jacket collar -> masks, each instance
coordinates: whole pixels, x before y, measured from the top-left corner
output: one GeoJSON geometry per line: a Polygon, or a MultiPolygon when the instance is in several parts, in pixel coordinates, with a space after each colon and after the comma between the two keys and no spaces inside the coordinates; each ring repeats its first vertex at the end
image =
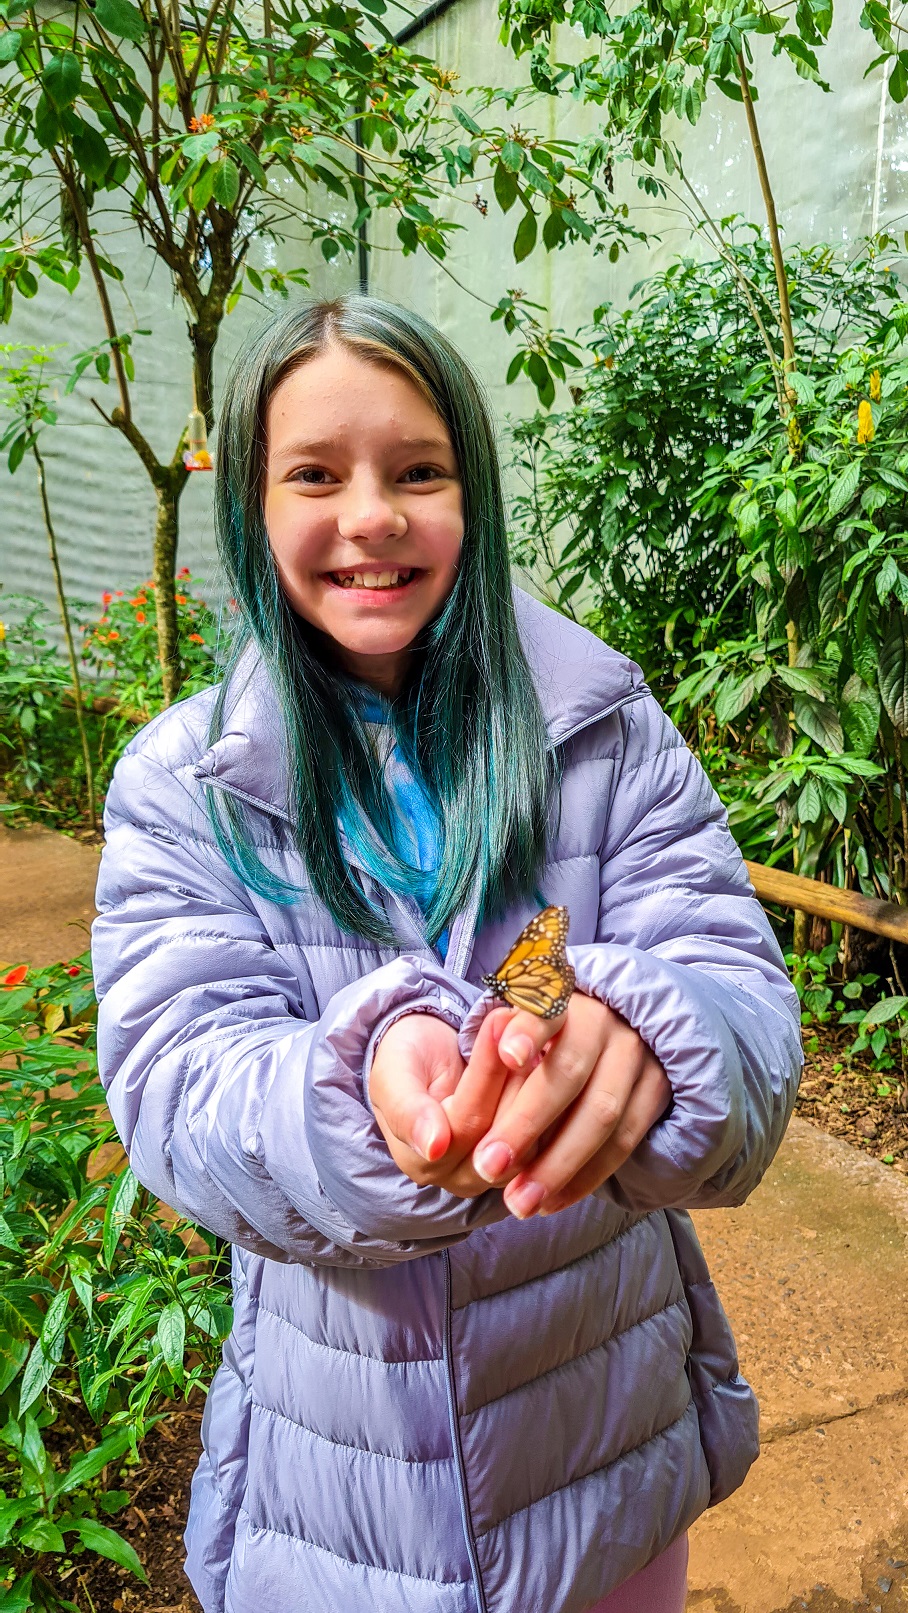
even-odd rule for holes
{"type": "MultiPolygon", "coordinates": [[[[605,646],[595,635],[516,587],[514,601],[521,641],[532,672],[551,740],[557,744],[645,691],[642,675],[633,663],[605,646]]],[[[257,650],[250,647],[234,673],[235,697],[229,700],[221,738],[200,758],[193,771],[198,779],[215,783],[270,813],[289,820],[284,729],[268,676],[257,650]]]]}

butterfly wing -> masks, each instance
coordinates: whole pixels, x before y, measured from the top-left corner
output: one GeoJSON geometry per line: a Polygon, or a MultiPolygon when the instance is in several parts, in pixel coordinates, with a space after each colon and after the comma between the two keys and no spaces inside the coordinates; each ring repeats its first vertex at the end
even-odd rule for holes
{"type": "Polygon", "coordinates": [[[569,918],[566,907],[551,906],[539,913],[527,924],[498,970],[492,975],[484,977],[484,984],[501,1000],[545,1018],[555,1018],[565,1010],[575,982],[574,971],[567,961],[565,949],[569,918]]]}

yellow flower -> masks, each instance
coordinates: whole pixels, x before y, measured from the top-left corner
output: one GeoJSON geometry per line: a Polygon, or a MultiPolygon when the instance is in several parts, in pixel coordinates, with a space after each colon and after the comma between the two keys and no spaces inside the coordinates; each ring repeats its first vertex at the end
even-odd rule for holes
{"type": "Polygon", "coordinates": [[[4,642],[6,635],[5,627],[2,621],[0,621],[0,643],[4,642]]]}
{"type": "Polygon", "coordinates": [[[879,370],[875,369],[871,374],[869,387],[870,397],[873,402],[880,402],[882,393],[881,390],[881,376],[879,370]]]}
{"type": "Polygon", "coordinates": [[[859,445],[865,445],[873,441],[875,434],[875,429],[871,405],[869,401],[865,399],[860,402],[858,410],[858,422],[857,441],[859,445]]]}
{"type": "Polygon", "coordinates": [[[787,432],[790,452],[795,459],[799,458],[803,448],[804,438],[796,415],[792,413],[789,417],[787,428],[787,432]]]}

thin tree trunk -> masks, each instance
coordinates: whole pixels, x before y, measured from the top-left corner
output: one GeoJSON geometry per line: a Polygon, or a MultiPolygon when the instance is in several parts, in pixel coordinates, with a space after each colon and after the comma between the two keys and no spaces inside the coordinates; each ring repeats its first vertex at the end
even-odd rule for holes
{"type": "Polygon", "coordinates": [[[74,694],[76,719],[79,732],[85,770],[88,814],[92,829],[97,829],[97,819],[94,772],[85,722],[85,710],[81,683],[68,606],[65,595],[59,559],[58,546],[49,503],[44,462],[37,444],[34,440],[31,445],[37,468],[39,488],[55,583],[60,614],[66,641],[74,694]]]}
{"type": "MultiPolygon", "coordinates": [[[[750,138],[754,153],[767,220],[779,300],[780,325],[783,342],[783,369],[786,374],[795,367],[796,357],[792,318],[787,277],[773,192],[770,182],[746,66],[743,55],[738,56],[739,78],[750,138]]],[[[796,401],[789,392],[789,402],[796,401]]]]}
{"type": "Polygon", "coordinates": [[[156,486],[157,508],[153,557],[153,573],[159,658],[162,672],[164,703],[169,706],[178,695],[182,679],[182,670],[179,653],[175,591],[175,569],[178,533],[178,494],[169,481],[156,486]]]}

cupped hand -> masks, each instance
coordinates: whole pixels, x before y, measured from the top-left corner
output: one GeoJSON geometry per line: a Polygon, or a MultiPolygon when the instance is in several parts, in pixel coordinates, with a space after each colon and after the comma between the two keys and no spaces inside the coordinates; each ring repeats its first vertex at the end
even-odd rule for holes
{"type": "MultiPolygon", "coordinates": [[[[503,1091],[494,1122],[473,1153],[472,1166],[487,1185],[505,1186],[505,1204],[519,1219],[567,1208],[595,1190],[623,1164],[670,1104],[671,1088],[661,1064],[637,1032],[618,1013],[591,996],[575,990],[564,1015],[549,1022],[524,1011],[516,1011],[498,1035],[495,1052],[501,1065],[523,1076],[518,1085],[503,1091]]],[[[463,1079],[470,1078],[472,1058],[463,1079]]]]}
{"type": "Polygon", "coordinates": [[[475,1197],[489,1190],[489,1183],[477,1173],[470,1158],[475,1145],[488,1131],[502,1105],[514,1098],[526,1077],[509,1069],[498,1056],[498,1038],[511,1018],[508,1009],[492,1011],[483,1022],[468,1066],[459,1054],[457,1032],[437,1016],[428,1013],[404,1014],[381,1038],[369,1077],[369,1092],[375,1116],[391,1154],[400,1170],[420,1186],[437,1185],[460,1197],[475,1197]]]}

